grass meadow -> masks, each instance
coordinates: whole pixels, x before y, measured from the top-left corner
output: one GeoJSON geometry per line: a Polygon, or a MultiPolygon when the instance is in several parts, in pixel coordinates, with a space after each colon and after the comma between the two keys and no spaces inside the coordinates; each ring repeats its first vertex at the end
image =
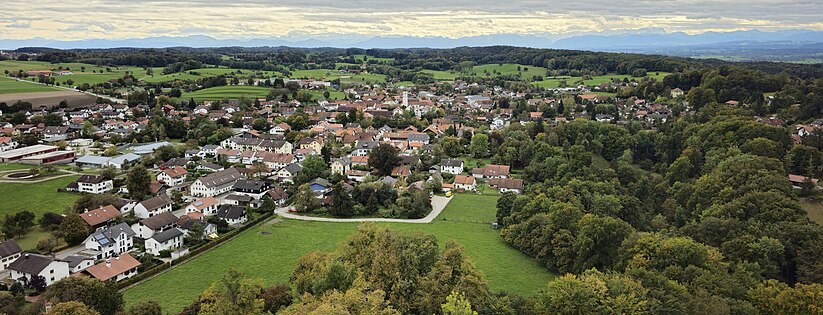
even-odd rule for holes
{"type": "MultiPolygon", "coordinates": [[[[286,220],[278,223],[265,223],[249,230],[235,239],[205,254],[124,292],[126,301],[130,305],[143,300],[154,300],[162,304],[166,312],[177,312],[190,303],[206,288],[232,268],[236,269],[267,284],[286,283],[299,257],[312,251],[331,251],[342,241],[356,230],[358,223],[338,223],[286,220]]],[[[380,225],[407,233],[423,232],[435,235],[441,244],[450,239],[460,242],[479,270],[483,272],[493,290],[515,292],[528,295],[543,287],[555,276],[532,259],[506,244],[495,230],[487,223],[494,220],[497,197],[466,194],[458,194],[436,220],[430,224],[380,223],[380,225]]]]}

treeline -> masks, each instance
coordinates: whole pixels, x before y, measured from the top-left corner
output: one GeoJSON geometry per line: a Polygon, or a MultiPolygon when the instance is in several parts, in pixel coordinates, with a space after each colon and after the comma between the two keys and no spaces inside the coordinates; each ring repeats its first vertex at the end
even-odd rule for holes
{"type": "MultiPolygon", "coordinates": [[[[535,258],[550,271],[566,274],[555,287],[557,297],[575,298],[570,292],[605,282],[604,301],[630,290],[635,298],[645,301],[644,311],[656,314],[677,314],[713,312],[719,310],[723,313],[802,313],[809,312],[800,296],[777,298],[779,290],[810,290],[820,293],[823,270],[819,262],[823,259],[823,227],[810,221],[798,201],[797,194],[814,194],[810,185],[801,190],[794,190],[787,179],[788,172],[812,177],[820,174],[820,152],[814,147],[792,144],[786,129],[759,123],[737,111],[710,104],[693,117],[669,121],[656,131],[578,120],[553,128],[514,125],[491,138],[493,162],[525,167],[526,193],[519,196],[507,194],[499,199],[497,218],[502,227],[501,235],[508,243],[535,258]],[[597,165],[598,155],[609,161],[609,166],[597,165]],[[703,115],[713,118],[703,122],[703,115]]],[[[592,304],[569,304],[585,308],[592,304]]]]}

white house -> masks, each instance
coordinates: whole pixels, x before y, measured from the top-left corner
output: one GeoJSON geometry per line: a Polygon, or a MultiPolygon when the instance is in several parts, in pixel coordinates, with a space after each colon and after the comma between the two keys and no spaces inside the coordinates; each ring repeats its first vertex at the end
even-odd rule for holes
{"type": "Polygon", "coordinates": [[[103,259],[119,255],[132,250],[134,245],[133,238],[136,234],[125,222],[94,233],[87,237],[84,242],[85,248],[100,252],[95,259],[103,259]]]}
{"type": "Polygon", "coordinates": [[[343,158],[333,159],[330,165],[331,170],[332,174],[345,174],[345,172],[349,170],[351,166],[351,159],[347,157],[341,157],[343,158]]]}
{"type": "Polygon", "coordinates": [[[18,281],[24,284],[35,276],[41,276],[45,278],[46,285],[49,286],[53,283],[69,276],[70,275],[68,262],[55,259],[51,257],[26,253],[7,266],[10,271],[11,279],[18,281]]]}
{"type": "Polygon", "coordinates": [[[74,256],[67,256],[64,260],[68,262],[69,266],[69,270],[71,274],[77,273],[82,271],[94,265],[94,259],[86,256],[72,255],[74,256]]]}
{"type": "MultiPolygon", "coordinates": [[[[101,194],[105,192],[109,191],[113,189],[113,181],[102,176],[96,175],[83,175],[75,182],[77,191],[80,192],[95,194],[101,194]]],[[[70,191],[75,186],[71,184],[68,187],[70,191]]]]}
{"type": "Polygon", "coordinates": [[[0,137],[0,152],[2,152],[13,149],[17,148],[18,144],[18,143],[14,138],[10,137],[0,137]]]}
{"type": "Polygon", "coordinates": [[[137,269],[141,263],[127,253],[124,254],[113,258],[109,258],[98,264],[87,268],[87,269],[83,272],[100,281],[107,281],[111,280],[116,281],[120,281],[134,276],[138,273],[137,269]]]}
{"type": "Polygon", "coordinates": [[[185,208],[187,215],[188,213],[197,212],[204,214],[202,215],[210,216],[214,215],[217,211],[219,203],[215,198],[211,197],[206,197],[195,201],[189,205],[185,208]]]}
{"type": "Polygon", "coordinates": [[[134,224],[132,228],[136,234],[136,236],[142,239],[147,239],[158,233],[165,231],[174,227],[178,219],[175,215],[170,212],[164,212],[155,216],[141,220],[134,224]]]}
{"type": "Polygon", "coordinates": [[[21,256],[22,250],[15,240],[11,239],[0,243],[0,271],[4,270],[15,260],[21,256]]]}
{"type": "Polygon", "coordinates": [[[179,166],[175,166],[172,168],[168,168],[163,170],[157,174],[157,180],[161,182],[170,187],[178,186],[184,183],[187,177],[188,171],[184,168],[179,166]]]}
{"type": "Polygon", "coordinates": [[[173,228],[157,234],[151,238],[146,240],[145,245],[146,252],[159,257],[161,251],[168,250],[170,251],[180,247],[183,245],[184,233],[179,229],[173,228]]]}
{"type": "Polygon", "coordinates": [[[235,168],[230,168],[225,170],[210,174],[203,177],[199,178],[193,182],[190,188],[190,192],[192,196],[201,197],[210,197],[219,195],[231,191],[235,183],[240,179],[244,178],[242,174],[235,168]]]}
{"type": "Polygon", "coordinates": [[[454,188],[458,190],[472,191],[476,190],[476,180],[474,176],[468,175],[470,176],[462,175],[456,175],[454,179],[454,188]]]}
{"type": "Polygon", "coordinates": [[[463,173],[464,164],[462,160],[446,159],[442,159],[440,165],[440,169],[441,173],[448,173],[456,175],[463,173]]]}
{"type": "Polygon", "coordinates": [[[228,205],[222,205],[218,210],[216,216],[226,221],[230,225],[238,225],[247,222],[247,216],[244,207],[240,206],[228,205]]]}
{"type": "Polygon", "coordinates": [[[168,212],[172,211],[172,201],[168,196],[162,195],[164,196],[158,196],[141,202],[136,205],[133,210],[136,217],[141,218],[149,218],[157,215],[164,212],[168,212]]]}

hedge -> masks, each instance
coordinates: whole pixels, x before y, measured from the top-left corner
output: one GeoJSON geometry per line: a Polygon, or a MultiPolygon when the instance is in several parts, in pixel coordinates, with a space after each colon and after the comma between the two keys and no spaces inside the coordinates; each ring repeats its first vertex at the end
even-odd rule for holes
{"type": "Polygon", "coordinates": [[[247,230],[272,217],[273,213],[269,212],[253,220],[247,224],[224,234],[218,239],[190,248],[190,252],[171,262],[165,262],[126,280],[117,283],[119,288],[121,291],[130,286],[154,276],[165,270],[170,268],[173,264],[176,265],[180,264],[202,253],[223,243],[237,235],[247,230]]]}

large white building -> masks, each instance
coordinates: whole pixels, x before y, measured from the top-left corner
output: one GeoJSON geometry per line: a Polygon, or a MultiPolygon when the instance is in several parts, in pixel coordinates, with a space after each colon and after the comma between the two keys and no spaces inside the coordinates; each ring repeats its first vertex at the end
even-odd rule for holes
{"type": "Polygon", "coordinates": [[[96,175],[83,175],[74,183],[76,187],[70,183],[68,190],[75,189],[79,192],[94,194],[101,194],[105,192],[109,191],[113,189],[113,181],[102,176],[96,175]]]}
{"type": "Polygon", "coordinates": [[[69,266],[68,262],[45,256],[26,253],[10,264],[8,268],[10,271],[11,279],[18,281],[24,284],[35,276],[41,276],[45,278],[46,285],[49,286],[53,283],[69,276],[69,266]]]}
{"type": "Polygon", "coordinates": [[[136,217],[141,218],[149,218],[164,212],[172,212],[172,201],[168,196],[162,195],[164,196],[158,196],[141,202],[135,206],[133,210],[136,217]]]}
{"type": "Polygon", "coordinates": [[[113,257],[133,250],[133,239],[135,232],[129,227],[127,223],[121,223],[110,227],[104,230],[98,231],[90,235],[84,242],[85,248],[99,252],[96,259],[101,259],[113,257]]]}
{"type": "Polygon", "coordinates": [[[197,197],[211,197],[232,191],[234,184],[239,180],[245,178],[236,168],[230,168],[225,170],[213,173],[195,180],[190,187],[190,195],[197,197]]]}

